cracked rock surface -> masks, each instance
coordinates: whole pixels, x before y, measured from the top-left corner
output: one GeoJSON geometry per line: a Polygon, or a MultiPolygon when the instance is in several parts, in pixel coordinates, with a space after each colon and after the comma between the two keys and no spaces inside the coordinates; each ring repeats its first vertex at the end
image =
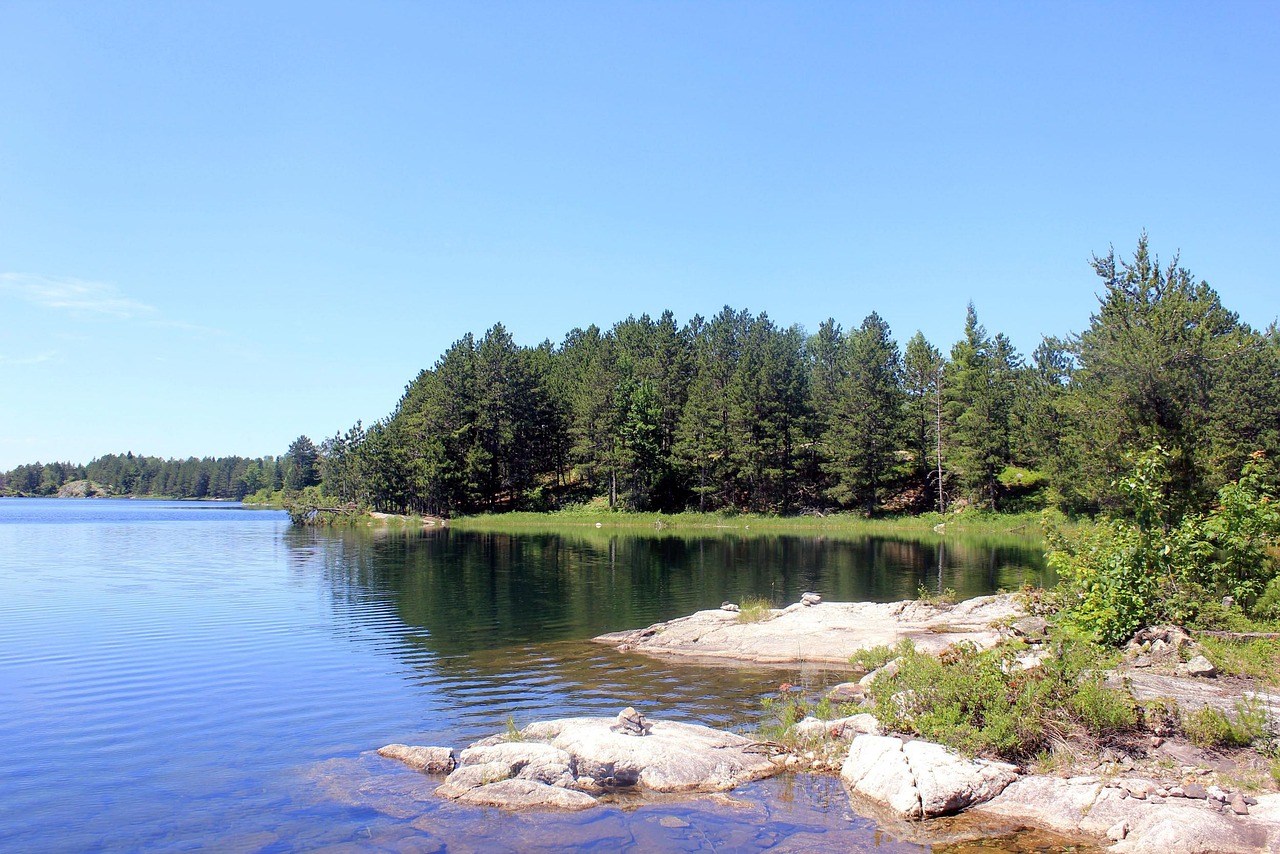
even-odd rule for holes
{"type": "MultiPolygon", "coordinates": [[[[618,730],[615,718],[573,718],[530,724],[513,740],[500,735],[481,740],[459,753],[457,766],[434,792],[439,796],[469,804],[519,809],[533,807],[576,810],[596,805],[596,794],[624,788],[662,793],[718,792],[777,773],[784,767],[755,750],[753,741],[735,734],[697,725],[659,721],[647,722],[643,735],[618,730]]],[[[382,755],[409,761],[413,748],[386,752],[382,755]]]]}
{"type": "Polygon", "coordinates": [[[1017,769],[1011,765],[979,759],[969,759],[937,744],[923,741],[904,741],[897,737],[865,735],[854,738],[841,772],[842,779],[853,793],[887,810],[897,818],[917,819],[949,815],[994,798],[1017,778],[1017,769]]]}

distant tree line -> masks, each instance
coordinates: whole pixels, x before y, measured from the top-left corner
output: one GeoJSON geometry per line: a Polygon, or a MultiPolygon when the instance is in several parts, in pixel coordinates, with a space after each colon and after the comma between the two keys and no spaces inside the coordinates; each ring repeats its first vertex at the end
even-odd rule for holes
{"type": "MultiPolygon", "coordinates": [[[[1002,510],[1051,504],[1076,514],[1129,506],[1115,484],[1130,467],[1130,456],[1159,444],[1169,454],[1160,488],[1174,510],[1202,506],[1259,450],[1273,456],[1280,450],[1280,333],[1251,328],[1221,304],[1216,292],[1177,263],[1160,266],[1143,235],[1132,258],[1095,257],[1091,263],[1102,284],[1098,308],[1084,332],[1063,338],[1045,337],[1029,356],[1017,353],[1007,335],[989,333],[970,304],[960,338],[944,351],[917,332],[901,347],[883,319],[874,312],[848,330],[832,318],[812,334],[733,307],[678,325],[671,312],[570,331],[561,342],[519,347],[500,323],[478,338],[468,332],[409,384],[393,412],[366,428],[362,422],[318,444],[301,435],[279,459],[166,461],[114,456],[94,461],[83,473],[122,492],[190,497],[238,497],[265,489],[303,490],[383,511],[448,515],[521,509],[547,510],[591,502],[634,511],[915,512],[969,505],[1002,510]]],[[[8,473],[6,491],[46,495],[66,472],[39,464],[8,473]]]]}
{"type": "Polygon", "coordinates": [[[287,461],[270,456],[259,458],[230,457],[176,460],[128,454],[108,454],[85,465],[59,462],[21,465],[0,475],[0,494],[11,495],[44,496],[54,495],[66,483],[81,480],[92,481],[112,494],[121,496],[239,500],[262,489],[281,489],[289,470],[287,461]]]}
{"type": "Polygon", "coordinates": [[[1170,455],[1163,491],[1175,507],[1200,506],[1257,451],[1280,452],[1280,338],[1274,326],[1256,331],[1222,306],[1217,293],[1178,264],[1159,265],[1143,235],[1132,258],[1094,257],[1091,265],[1103,284],[1098,309],[1083,332],[1064,338],[1045,337],[1029,357],[1017,352],[1006,335],[988,333],[970,304],[961,337],[944,352],[917,332],[901,348],[884,320],[874,312],[850,330],[829,318],[812,334],[730,307],[679,326],[670,312],[620,321],[611,328],[572,329],[561,342],[519,347],[500,323],[478,338],[467,333],[408,385],[395,410],[366,429],[361,423],[321,443],[317,470],[323,493],[383,510],[446,514],[563,507],[592,501],[623,509],[777,512],[853,510],[869,513],[921,511],[970,504],[999,510],[1049,502],[1074,513],[1126,506],[1114,483],[1130,467],[1126,456],[1160,444],[1170,455]]]}

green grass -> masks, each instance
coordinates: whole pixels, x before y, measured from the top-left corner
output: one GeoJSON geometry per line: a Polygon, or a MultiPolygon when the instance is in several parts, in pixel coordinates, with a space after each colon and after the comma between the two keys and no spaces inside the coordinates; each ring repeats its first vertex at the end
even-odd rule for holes
{"type": "Polygon", "coordinates": [[[450,526],[459,530],[505,533],[574,529],[661,535],[696,536],[719,533],[730,533],[742,536],[788,534],[798,535],[815,534],[840,537],[885,536],[937,537],[952,534],[977,535],[1024,540],[1041,538],[1040,513],[994,514],[973,512],[943,515],[934,513],[915,516],[868,518],[856,513],[833,514],[824,517],[748,514],[682,513],[678,514],[638,513],[579,507],[550,513],[518,512],[459,517],[450,521],[450,526]]]}
{"type": "Polygon", "coordinates": [[[1243,747],[1268,738],[1269,724],[1267,710],[1257,699],[1247,698],[1236,702],[1234,717],[1211,707],[1205,707],[1186,716],[1182,722],[1183,730],[1193,744],[1203,747],[1243,747]]]}
{"type": "MultiPolygon", "coordinates": [[[[1235,640],[1198,634],[1197,641],[1205,648],[1205,654],[1223,674],[1251,677],[1273,686],[1280,686],[1280,639],[1257,638],[1253,639],[1235,640]]],[[[1267,626],[1266,630],[1275,631],[1274,626],[1267,626]]]]}
{"type": "Polygon", "coordinates": [[[773,603],[766,598],[749,596],[744,598],[740,605],[738,616],[738,621],[744,623],[750,623],[766,621],[772,617],[773,603]]]}

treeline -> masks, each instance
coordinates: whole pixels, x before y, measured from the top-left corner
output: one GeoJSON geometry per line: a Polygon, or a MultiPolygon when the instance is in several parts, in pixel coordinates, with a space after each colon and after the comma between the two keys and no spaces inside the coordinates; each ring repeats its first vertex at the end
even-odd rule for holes
{"type": "Polygon", "coordinates": [[[128,454],[108,454],[85,465],[59,462],[22,465],[0,475],[0,495],[53,496],[67,482],[90,480],[111,494],[119,496],[237,500],[263,489],[281,489],[289,473],[289,461],[269,456],[258,458],[229,457],[176,460],[128,454]]]}
{"type": "Polygon", "coordinates": [[[944,352],[917,332],[902,346],[875,312],[849,330],[830,318],[811,334],[732,307],[678,326],[672,314],[626,318],[609,329],[574,329],[558,344],[519,347],[500,323],[478,338],[468,333],[410,383],[394,411],[367,429],[360,423],[319,445],[300,437],[318,455],[311,478],[325,495],[386,511],[443,514],[554,508],[594,501],[625,509],[777,512],[856,510],[869,513],[931,510],[970,504],[996,509],[1050,502],[1070,512],[1090,512],[1122,505],[1115,481],[1128,468],[1127,455],[1160,444],[1170,456],[1163,489],[1175,506],[1199,506],[1238,471],[1253,451],[1280,451],[1280,335],[1251,328],[1221,305],[1217,292],[1174,262],[1161,267],[1143,235],[1131,260],[1095,256],[1091,264],[1103,283],[1099,307],[1084,332],[1061,339],[1046,337],[1029,357],[1017,352],[1006,335],[988,333],[970,304],[961,337],[944,352]]]}

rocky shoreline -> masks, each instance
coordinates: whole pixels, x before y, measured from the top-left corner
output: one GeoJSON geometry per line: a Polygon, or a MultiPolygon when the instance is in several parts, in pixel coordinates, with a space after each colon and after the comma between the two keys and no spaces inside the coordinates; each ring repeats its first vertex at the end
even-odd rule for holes
{"type": "MultiPolygon", "coordinates": [[[[1280,794],[1273,789],[1244,791],[1236,775],[1245,760],[1204,751],[1173,739],[1153,738],[1133,755],[1108,750],[1048,773],[962,755],[938,744],[881,733],[873,715],[859,714],[831,721],[804,719],[789,729],[785,745],[689,724],[651,720],[629,707],[615,719],[577,718],[536,723],[479,741],[464,750],[387,745],[378,752],[429,774],[446,774],[434,793],[459,803],[514,808],[588,809],[623,792],[645,795],[726,791],[744,783],[786,771],[839,773],[855,811],[873,818],[891,835],[918,842],[956,841],[956,826],[933,820],[963,812],[976,839],[992,826],[1040,828],[1126,854],[1196,852],[1247,854],[1280,851],[1280,794]]],[[[951,605],[920,602],[799,604],[774,611],[766,621],[743,621],[731,610],[706,611],[642,629],[595,638],[621,650],[713,661],[796,665],[846,663],[853,652],[910,638],[918,647],[937,652],[964,639],[987,648],[1012,635],[1031,636],[1044,631],[1043,619],[1027,615],[1014,596],[989,596],[951,605]]],[[[1139,696],[1164,696],[1172,702],[1220,707],[1242,696],[1268,710],[1273,727],[1280,718],[1280,694],[1192,675],[1186,664],[1174,665],[1182,640],[1167,630],[1136,646],[1128,662],[1109,677],[1139,696]]],[[[832,690],[840,700],[859,700],[874,673],[832,690]]]]}

